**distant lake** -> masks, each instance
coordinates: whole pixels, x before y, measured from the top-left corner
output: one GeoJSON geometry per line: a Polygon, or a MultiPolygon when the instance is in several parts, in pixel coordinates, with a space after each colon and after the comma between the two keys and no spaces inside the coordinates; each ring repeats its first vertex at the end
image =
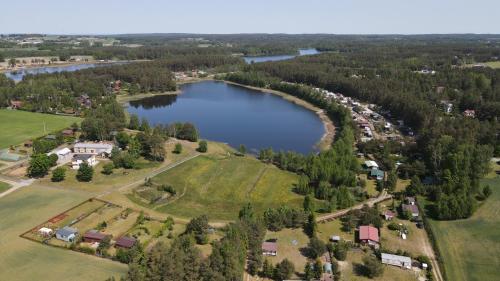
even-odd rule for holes
{"type": "Polygon", "coordinates": [[[271,61],[278,61],[291,59],[297,56],[310,55],[319,54],[320,52],[316,49],[313,48],[309,49],[299,49],[299,54],[297,55],[284,55],[264,56],[247,56],[243,57],[246,63],[250,64],[251,62],[255,63],[271,61]]]}
{"type": "Polygon", "coordinates": [[[13,71],[5,72],[6,77],[11,79],[17,82],[21,81],[25,75],[32,74],[34,75],[46,73],[69,72],[85,69],[96,67],[107,66],[114,64],[126,63],[124,62],[112,62],[108,63],[98,63],[100,64],[92,63],[79,64],[60,66],[50,66],[31,68],[22,69],[13,71]]]}
{"type": "Polygon", "coordinates": [[[202,138],[226,143],[236,148],[241,144],[246,145],[248,151],[255,152],[264,148],[271,147],[276,151],[294,151],[306,154],[315,151],[314,146],[320,139],[324,133],[324,125],[314,112],[286,100],[279,96],[221,82],[213,81],[195,83],[182,85],[180,95],[159,95],[129,102],[127,109],[129,113],[138,115],[141,120],[144,116],[152,125],[173,123],[177,121],[193,123],[198,129],[202,138]]]}

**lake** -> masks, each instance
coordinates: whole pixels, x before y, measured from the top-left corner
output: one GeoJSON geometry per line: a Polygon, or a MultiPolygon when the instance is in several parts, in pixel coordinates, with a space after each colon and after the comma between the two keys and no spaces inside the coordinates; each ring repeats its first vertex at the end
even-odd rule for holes
{"type": "Polygon", "coordinates": [[[72,65],[56,66],[51,66],[41,67],[22,69],[14,71],[5,72],[6,77],[11,79],[17,82],[21,81],[25,75],[32,74],[34,75],[46,73],[52,73],[63,72],[68,71],[69,72],[101,66],[108,66],[112,64],[123,63],[125,62],[113,62],[111,63],[98,63],[100,64],[92,63],[76,64],[72,65]]]}
{"type": "Polygon", "coordinates": [[[321,53],[316,49],[312,48],[310,49],[299,49],[299,54],[297,55],[284,55],[264,56],[247,56],[243,57],[245,61],[245,62],[249,64],[253,62],[254,63],[273,61],[278,61],[291,59],[297,56],[312,55],[321,53]]]}
{"type": "Polygon", "coordinates": [[[193,123],[198,129],[202,138],[226,143],[236,148],[241,144],[245,145],[248,151],[255,153],[260,149],[271,147],[276,151],[295,151],[305,154],[315,151],[314,145],[318,143],[325,131],[322,122],[314,112],[284,99],[279,96],[217,81],[207,81],[182,85],[180,95],[159,95],[129,102],[127,109],[129,113],[138,115],[140,119],[145,118],[153,125],[171,123],[176,121],[193,123]]]}

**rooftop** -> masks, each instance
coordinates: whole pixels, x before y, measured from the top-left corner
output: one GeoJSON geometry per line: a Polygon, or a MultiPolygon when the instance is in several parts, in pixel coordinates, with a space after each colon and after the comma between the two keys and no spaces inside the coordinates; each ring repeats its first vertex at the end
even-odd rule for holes
{"type": "Polygon", "coordinates": [[[359,229],[359,239],[362,240],[369,240],[377,242],[379,242],[379,236],[378,229],[372,226],[360,226],[359,229]]]}
{"type": "Polygon", "coordinates": [[[58,229],[56,233],[62,236],[64,236],[66,237],[72,234],[74,234],[78,233],[77,229],[66,226],[64,228],[58,229]]]}
{"type": "Polygon", "coordinates": [[[264,251],[271,252],[277,252],[277,243],[275,242],[263,242],[262,246],[262,250],[264,251]]]}
{"type": "Polygon", "coordinates": [[[118,246],[126,248],[131,248],[136,243],[136,239],[131,237],[123,236],[119,238],[116,241],[115,245],[118,246]]]}
{"type": "Polygon", "coordinates": [[[381,256],[382,260],[388,260],[399,261],[399,262],[407,264],[411,264],[411,258],[406,256],[393,255],[393,254],[382,253],[381,256]]]}

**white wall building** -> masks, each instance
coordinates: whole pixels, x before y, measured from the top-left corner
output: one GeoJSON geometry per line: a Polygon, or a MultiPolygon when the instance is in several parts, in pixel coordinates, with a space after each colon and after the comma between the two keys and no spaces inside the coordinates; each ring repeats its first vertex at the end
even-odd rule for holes
{"type": "Polygon", "coordinates": [[[412,262],[410,257],[396,255],[384,253],[382,253],[381,256],[381,263],[400,267],[402,268],[411,269],[412,265],[412,262]]]}

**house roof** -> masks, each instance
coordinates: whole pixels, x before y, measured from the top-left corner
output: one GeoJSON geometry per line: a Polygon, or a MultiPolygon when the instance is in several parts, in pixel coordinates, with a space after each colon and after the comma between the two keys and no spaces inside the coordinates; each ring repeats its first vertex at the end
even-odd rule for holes
{"type": "Polygon", "coordinates": [[[373,176],[380,177],[378,176],[383,177],[384,177],[384,171],[383,171],[375,168],[371,170],[370,175],[373,176]]]}
{"type": "Polygon", "coordinates": [[[386,210],[384,213],[385,216],[390,217],[394,217],[395,215],[395,213],[389,210],[386,210]]]}
{"type": "Polygon", "coordinates": [[[273,242],[263,242],[262,246],[262,250],[266,252],[277,252],[277,243],[273,242]]]}
{"type": "Polygon", "coordinates": [[[400,262],[400,263],[411,264],[411,258],[406,256],[393,255],[393,254],[382,253],[381,255],[381,259],[384,260],[389,260],[396,261],[400,262]]]}
{"type": "Polygon", "coordinates": [[[417,206],[418,205],[414,205],[402,204],[402,207],[403,211],[409,211],[413,214],[419,214],[419,210],[417,206]]]}
{"type": "Polygon", "coordinates": [[[366,162],[365,160],[365,166],[370,167],[374,167],[378,168],[379,167],[377,163],[375,161],[371,160],[367,160],[366,162]]]}
{"type": "Polygon", "coordinates": [[[43,227],[38,230],[41,232],[52,232],[52,229],[45,227],[43,227]]]}
{"type": "Polygon", "coordinates": [[[64,228],[58,229],[56,233],[61,236],[67,237],[72,234],[77,234],[78,232],[76,228],[73,228],[66,226],[64,228]]]}
{"type": "Polygon", "coordinates": [[[372,226],[360,226],[359,229],[359,239],[362,240],[369,240],[377,242],[379,242],[379,236],[378,229],[372,226]]]}
{"type": "Polygon", "coordinates": [[[74,160],[78,160],[85,161],[95,156],[92,154],[75,154],[73,157],[74,160]]]}
{"type": "Polygon", "coordinates": [[[94,148],[99,149],[97,148],[104,149],[112,149],[113,147],[113,145],[108,143],[97,143],[79,142],[81,143],[77,143],[73,146],[76,148],[94,148]]]}
{"type": "Polygon", "coordinates": [[[415,203],[416,201],[415,197],[406,197],[406,201],[410,203],[413,203],[411,202],[415,203]]]}
{"type": "Polygon", "coordinates": [[[71,150],[68,148],[64,148],[55,152],[57,153],[55,154],[60,155],[65,155],[71,153],[71,150]]]}
{"type": "Polygon", "coordinates": [[[131,248],[136,243],[136,239],[131,237],[125,236],[119,237],[116,241],[115,245],[126,248],[131,248]]]}
{"type": "Polygon", "coordinates": [[[103,240],[107,235],[101,232],[94,230],[88,230],[83,236],[84,238],[96,240],[103,240]]]}

